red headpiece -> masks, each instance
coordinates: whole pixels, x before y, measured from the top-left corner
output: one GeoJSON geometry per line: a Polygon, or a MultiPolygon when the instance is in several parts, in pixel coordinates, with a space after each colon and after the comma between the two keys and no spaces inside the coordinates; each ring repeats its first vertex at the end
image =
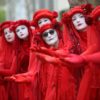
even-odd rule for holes
{"type": "Polygon", "coordinates": [[[71,9],[67,12],[64,13],[62,19],[62,21],[66,23],[66,21],[67,23],[69,19],[71,21],[72,16],[76,13],[81,13],[86,16],[88,16],[88,14],[90,14],[92,12],[93,8],[94,7],[90,4],[83,4],[85,5],[77,6],[71,9]]]}
{"type": "Polygon", "coordinates": [[[29,29],[30,25],[29,21],[25,20],[19,20],[15,22],[14,28],[15,28],[21,25],[26,25],[29,29]]]}
{"type": "MultiPolygon", "coordinates": [[[[18,20],[18,22],[17,20],[13,26],[13,30],[15,31],[17,27],[21,25],[23,25],[27,26],[30,36],[31,34],[32,36],[31,32],[32,34],[32,31],[30,27],[30,22],[27,20],[18,20]]],[[[16,33],[17,32],[15,32],[15,33],[16,33]]]]}
{"type": "Polygon", "coordinates": [[[81,7],[84,11],[84,13],[88,15],[89,14],[91,13],[94,8],[93,5],[89,4],[82,4],[81,7]]]}
{"type": "Polygon", "coordinates": [[[80,7],[82,6],[77,6],[73,8],[72,8],[67,12],[63,13],[62,19],[63,23],[68,23],[68,21],[71,21],[72,16],[76,13],[83,13],[84,15],[84,10],[80,7]]]}
{"type": "Polygon", "coordinates": [[[79,48],[78,44],[82,44],[82,42],[83,42],[81,38],[84,37],[85,39],[85,36],[81,36],[81,34],[79,34],[79,33],[75,28],[72,22],[72,16],[77,13],[82,13],[83,15],[87,14],[83,11],[85,10],[80,6],[77,6],[73,8],[67,12],[64,13],[62,19],[63,25],[64,23],[63,36],[64,44],[67,46],[68,45],[72,47],[73,45],[74,50],[76,47],[76,50],[72,51],[72,52],[76,53],[80,53],[81,51],[80,46],[79,48]]]}
{"type": "MultiPolygon", "coordinates": [[[[1,51],[0,52],[1,54],[4,54],[4,55],[1,55],[1,58],[2,58],[2,56],[4,57],[4,60],[3,61],[4,61],[5,68],[11,68],[12,63],[11,63],[14,57],[16,56],[16,51],[17,49],[16,48],[15,40],[13,42],[10,43],[6,41],[5,37],[4,37],[4,30],[6,28],[12,29],[12,26],[14,25],[14,22],[11,21],[6,21],[2,23],[0,27],[0,33],[2,36],[1,36],[1,41],[0,42],[1,46],[0,46],[1,48],[0,49],[1,51]]],[[[16,66],[16,65],[13,65],[16,66]]],[[[8,71],[8,72],[10,72],[8,71]]],[[[15,64],[15,63],[14,63],[15,64]]],[[[9,73],[8,74],[9,74],[9,73]]]]}
{"type": "Polygon", "coordinates": [[[93,20],[93,24],[96,28],[96,31],[97,29],[100,33],[100,20],[97,19],[100,18],[100,6],[97,6],[92,12],[90,16],[90,18],[91,16],[93,20]]]}
{"type": "Polygon", "coordinates": [[[55,29],[57,31],[59,39],[62,37],[62,32],[61,34],[62,30],[61,32],[61,27],[59,23],[57,24],[58,23],[55,23],[51,24],[47,24],[43,26],[38,30],[40,32],[34,36],[34,40],[38,42],[40,46],[41,44],[42,46],[46,45],[43,41],[42,37],[41,36],[45,30],[46,31],[48,29],[55,29]]]}
{"type": "Polygon", "coordinates": [[[2,40],[1,45],[2,43],[2,48],[8,47],[9,48],[13,48],[11,47],[16,48],[14,44],[15,44],[15,40],[12,44],[14,45],[10,46],[12,45],[9,46],[9,44],[6,40],[4,36],[4,29],[7,28],[8,28],[12,31],[13,31],[12,28],[14,24],[14,22],[10,21],[7,21],[3,22],[0,26],[0,35],[2,35],[2,40]]]}
{"type": "Polygon", "coordinates": [[[98,20],[97,19],[100,15],[100,6],[98,6],[92,11],[91,16],[94,20],[98,20]]]}
{"type": "Polygon", "coordinates": [[[25,42],[23,39],[19,39],[16,35],[17,38],[16,39],[16,45],[19,46],[21,45],[22,47],[21,42],[22,44],[27,43],[28,44],[29,42],[29,46],[32,38],[33,33],[32,35],[32,31],[30,27],[30,22],[26,20],[18,20],[18,22],[17,20],[13,26],[13,30],[14,30],[16,34],[16,31],[15,31],[17,27],[21,25],[25,25],[28,29],[29,35],[27,40],[25,42]]]}
{"type": "Polygon", "coordinates": [[[10,21],[7,21],[3,22],[0,26],[0,35],[2,35],[2,34],[4,30],[4,29],[9,27],[11,29],[14,22],[10,21]]]}
{"type": "Polygon", "coordinates": [[[33,16],[33,20],[36,25],[38,26],[38,20],[42,18],[48,18],[52,21],[54,19],[58,17],[58,15],[56,11],[51,11],[47,9],[43,9],[39,10],[36,12],[35,13],[33,16]]]}

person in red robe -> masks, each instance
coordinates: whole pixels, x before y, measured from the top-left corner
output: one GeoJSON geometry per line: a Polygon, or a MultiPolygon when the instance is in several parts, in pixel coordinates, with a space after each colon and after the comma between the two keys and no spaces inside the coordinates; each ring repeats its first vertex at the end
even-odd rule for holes
{"type": "Polygon", "coordinates": [[[91,20],[88,21],[94,22],[90,24],[90,27],[89,25],[86,31],[87,31],[87,47],[86,51],[81,54],[81,56],[77,55],[70,55],[70,56],[66,58],[66,62],[73,63],[74,65],[77,64],[83,63],[83,64],[87,63],[89,66],[90,67],[86,67],[86,68],[83,75],[80,85],[78,93],[77,100],[98,100],[100,99],[99,84],[100,86],[99,77],[99,66],[98,61],[97,59],[99,58],[99,51],[100,49],[99,44],[100,36],[99,32],[99,28],[96,28],[100,25],[98,24],[99,22],[99,17],[100,11],[99,13],[100,7],[96,7],[92,12],[91,15],[93,19],[93,21],[91,20]],[[98,53],[94,53],[97,52],[98,52],[98,53]]]}
{"type": "Polygon", "coordinates": [[[11,30],[11,28],[14,23],[15,22],[10,21],[6,21],[2,23],[0,27],[1,40],[0,55],[0,91],[1,95],[0,96],[0,100],[17,100],[16,93],[14,83],[9,81],[6,81],[5,78],[6,77],[10,76],[16,73],[17,71],[17,57],[16,48],[15,44],[16,46],[15,39],[15,34],[13,30],[11,30]]]}
{"type": "MultiPolygon", "coordinates": [[[[41,61],[40,72],[39,71],[40,75],[39,78],[40,83],[40,87],[42,95],[42,100],[67,100],[65,99],[70,100],[74,100],[75,97],[74,96],[73,90],[74,88],[73,84],[69,84],[71,83],[69,81],[67,81],[73,77],[69,76],[69,72],[67,68],[68,67],[66,67],[60,63],[58,58],[56,57],[55,59],[55,54],[54,56],[51,52],[51,56],[50,54],[46,54],[42,52],[38,50],[38,52],[36,49],[36,54],[40,60],[41,61]],[[58,66],[57,64],[58,62],[58,66]]],[[[61,28],[51,25],[53,24],[47,24],[49,25],[44,25],[44,26],[40,28],[40,33],[37,39],[41,40],[40,41],[40,46],[47,48],[48,48],[48,53],[51,50],[53,53],[53,51],[56,52],[58,51],[56,50],[63,49],[63,41],[61,36],[62,34],[60,30],[59,29],[61,28]]],[[[65,53],[67,52],[63,50],[63,53],[65,53]]]]}
{"type": "MultiPolygon", "coordinates": [[[[88,46],[87,51],[89,51],[81,56],[85,59],[85,61],[90,63],[92,67],[90,67],[90,72],[86,75],[90,76],[88,80],[87,81],[88,83],[86,84],[88,84],[85,92],[82,93],[85,93],[84,97],[85,98],[81,100],[99,100],[100,98],[100,80],[99,82],[100,78],[100,67],[99,69],[100,64],[98,62],[100,48],[99,44],[100,38],[100,33],[99,35],[100,29],[99,31],[100,23],[99,19],[100,13],[100,6],[98,6],[92,11],[91,16],[93,20],[92,23],[93,21],[92,26],[91,24],[88,30],[87,29],[88,33],[88,46]]],[[[80,87],[80,93],[79,97],[81,98],[82,88],[84,86],[83,83],[80,87]]],[[[87,78],[85,75],[84,79],[85,81],[82,81],[85,83],[86,81],[86,77],[87,78]]]]}
{"type": "Polygon", "coordinates": [[[19,74],[24,73],[28,71],[29,61],[30,50],[32,35],[33,37],[32,31],[30,27],[30,25],[29,21],[25,20],[19,20],[17,21],[16,21],[13,27],[13,29],[15,32],[17,37],[16,41],[17,53],[17,58],[18,64],[17,73],[16,75],[11,76],[10,79],[15,81],[18,86],[18,100],[23,100],[27,99],[32,100],[32,95],[29,95],[29,93],[31,93],[29,89],[30,84],[28,87],[28,84],[24,83],[19,83],[15,80],[14,80],[17,76],[17,74],[19,74]]]}
{"type": "MultiPolygon", "coordinates": [[[[62,18],[63,22],[64,30],[63,28],[63,33],[64,45],[69,48],[69,55],[68,53],[67,57],[71,54],[75,54],[79,55],[83,53],[86,50],[87,46],[87,34],[86,30],[88,26],[87,22],[86,21],[87,10],[88,9],[84,8],[83,7],[84,6],[77,6],[71,9],[67,12],[64,13],[62,18]],[[86,10],[83,10],[85,9],[86,9],[86,10]]],[[[71,73],[69,74],[71,74],[73,78],[73,82],[75,86],[75,95],[77,99],[77,97],[79,88],[82,77],[83,76],[85,67],[84,64],[76,65],[69,63],[71,68],[73,70],[69,72],[71,73]]],[[[63,58],[61,59],[63,60],[67,58],[65,57],[63,58]]],[[[68,63],[66,60],[64,61],[67,63],[68,63]]]]}

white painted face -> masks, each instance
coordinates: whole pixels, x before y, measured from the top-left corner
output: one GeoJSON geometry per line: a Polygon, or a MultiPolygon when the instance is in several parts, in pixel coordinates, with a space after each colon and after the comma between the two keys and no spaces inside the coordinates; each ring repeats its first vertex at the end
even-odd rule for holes
{"type": "Polygon", "coordinates": [[[16,33],[19,39],[26,39],[27,38],[29,34],[27,26],[23,25],[21,25],[16,28],[16,33]]]}
{"type": "Polygon", "coordinates": [[[38,26],[41,27],[46,24],[47,24],[51,23],[50,19],[46,18],[41,18],[38,22],[38,26]]]}
{"type": "Polygon", "coordinates": [[[53,46],[57,43],[59,39],[58,40],[58,35],[56,31],[57,30],[51,29],[47,29],[49,30],[44,31],[42,35],[42,37],[46,44],[50,45],[48,46],[53,46]]]}
{"type": "Polygon", "coordinates": [[[14,32],[9,29],[10,28],[5,28],[4,31],[4,36],[7,42],[11,43],[12,42],[15,40],[15,36],[14,32]]]}
{"type": "Polygon", "coordinates": [[[73,15],[72,18],[72,22],[74,26],[76,29],[76,30],[81,31],[85,29],[86,29],[87,26],[84,15],[81,13],[77,13],[73,15]]]}

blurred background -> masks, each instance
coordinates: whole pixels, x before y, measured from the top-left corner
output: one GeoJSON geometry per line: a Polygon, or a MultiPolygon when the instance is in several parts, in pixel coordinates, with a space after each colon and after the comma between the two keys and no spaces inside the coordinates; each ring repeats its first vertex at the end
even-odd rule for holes
{"type": "Polygon", "coordinates": [[[26,19],[31,20],[32,18],[32,14],[33,16],[34,12],[42,8],[48,8],[48,9],[57,11],[59,14],[60,17],[62,13],[67,10],[74,6],[86,3],[90,3],[94,5],[95,6],[100,5],[100,0],[0,0],[0,22],[2,22],[6,20],[11,20],[26,19]]]}

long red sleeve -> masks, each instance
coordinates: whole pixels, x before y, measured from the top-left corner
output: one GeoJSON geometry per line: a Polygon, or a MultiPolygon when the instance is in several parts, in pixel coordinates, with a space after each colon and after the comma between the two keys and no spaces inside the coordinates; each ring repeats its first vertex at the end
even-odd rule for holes
{"type": "Polygon", "coordinates": [[[100,63],[100,52],[96,52],[98,53],[94,53],[90,55],[84,56],[83,56],[86,61],[96,63],[100,63]]]}
{"type": "Polygon", "coordinates": [[[17,69],[16,56],[14,56],[11,67],[9,68],[11,69],[0,69],[0,75],[6,76],[11,75],[15,73],[17,69]]]}

